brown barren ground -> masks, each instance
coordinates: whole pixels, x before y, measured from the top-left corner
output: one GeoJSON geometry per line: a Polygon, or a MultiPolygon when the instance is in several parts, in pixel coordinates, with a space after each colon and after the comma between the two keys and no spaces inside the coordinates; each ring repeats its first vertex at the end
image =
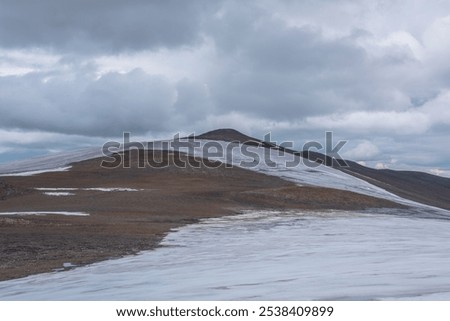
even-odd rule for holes
{"type": "Polygon", "coordinates": [[[313,210],[332,209],[355,210],[378,207],[399,207],[399,205],[388,201],[345,191],[315,187],[301,187],[281,179],[237,168],[227,168],[221,163],[199,163],[191,157],[163,152],[148,152],[149,157],[169,163],[166,168],[155,164],[138,169],[138,159],[143,166],[142,155],[138,158],[136,150],[130,155],[116,155],[117,160],[122,157],[129,168],[101,168],[101,159],[94,159],[74,164],[70,171],[47,173],[25,177],[0,177],[0,281],[63,268],[64,263],[83,265],[106,259],[115,258],[154,248],[171,229],[206,218],[235,214],[246,209],[298,209],[313,210]],[[121,188],[140,189],[132,192],[109,192],[76,190],[72,196],[49,196],[34,188],[121,188]],[[52,215],[2,216],[1,212],[19,212],[24,211],[64,211],[85,212],[91,215],[86,217],[52,215]],[[182,168],[174,166],[174,155],[181,159],[202,166],[182,168]]]}

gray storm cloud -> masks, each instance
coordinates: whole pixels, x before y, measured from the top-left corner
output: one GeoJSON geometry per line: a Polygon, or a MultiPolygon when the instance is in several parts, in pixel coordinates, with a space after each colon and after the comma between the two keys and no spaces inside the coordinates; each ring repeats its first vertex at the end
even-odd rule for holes
{"type": "MultiPolygon", "coordinates": [[[[411,3],[374,1],[318,1],[314,2],[270,1],[247,2],[233,1],[67,1],[45,0],[37,2],[0,0],[0,130],[37,137],[44,133],[55,135],[72,135],[88,139],[119,137],[123,131],[152,136],[179,132],[198,132],[219,126],[234,127],[260,137],[270,130],[280,140],[292,139],[298,141],[321,138],[325,130],[333,130],[339,137],[349,140],[349,154],[365,161],[374,156],[379,162],[397,160],[406,163],[440,166],[448,163],[449,152],[439,147],[450,133],[448,58],[450,51],[450,4],[416,1],[411,3]],[[436,146],[432,155],[415,157],[410,149],[420,149],[419,141],[436,146]]],[[[0,155],[15,152],[10,134],[0,142],[0,155]]]]}
{"type": "Polygon", "coordinates": [[[73,1],[47,0],[41,1],[1,0],[0,5],[0,40],[3,47],[10,48],[24,48],[42,47],[57,51],[72,52],[83,55],[97,53],[113,53],[162,47],[176,48],[180,46],[193,44],[199,40],[202,16],[211,12],[215,7],[211,1],[176,1],[172,0],[162,1],[156,1],[136,0],[132,1],[112,0],[101,0],[95,1],[83,0],[73,1]]]}

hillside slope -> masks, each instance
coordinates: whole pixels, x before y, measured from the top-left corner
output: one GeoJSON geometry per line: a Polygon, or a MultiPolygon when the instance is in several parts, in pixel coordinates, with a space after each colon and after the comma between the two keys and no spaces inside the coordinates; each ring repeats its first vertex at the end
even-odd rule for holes
{"type": "Polygon", "coordinates": [[[349,166],[344,166],[344,162],[333,160],[320,153],[314,152],[296,151],[272,145],[255,138],[249,136],[232,129],[217,129],[195,137],[199,139],[221,140],[226,141],[237,141],[241,143],[248,143],[252,144],[259,143],[262,147],[278,148],[290,153],[295,154],[313,161],[332,167],[350,175],[354,176],[394,194],[410,200],[428,205],[450,210],[450,178],[442,177],[421,172],[413,171],[400,171],[385,169],[374,169],[363,166],[355,162],[347,160],[345,161],[349,166]]]}

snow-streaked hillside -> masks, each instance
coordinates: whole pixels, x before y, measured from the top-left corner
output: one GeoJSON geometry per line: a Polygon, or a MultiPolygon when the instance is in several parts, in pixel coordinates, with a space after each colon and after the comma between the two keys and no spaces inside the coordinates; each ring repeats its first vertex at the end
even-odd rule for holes
{"type": "MultiPolygon", "coordinates": [[[[75,263],[68,260],[56,272],[35,275],[19,279],[0,282],[0,300],[198,300],[263,300],[282,299],[286,300],[395,299],[421,299],[448,300],[450,294],[449,279],[447,271],[449,246],[446,242],[450,215],[448,211],[416,203],[397,196],[367,182],[338,170],[321,165],[309,166],[298,156],[260,147],[222,141],[197,140],[183,143],[184,147],[177,151],[194,156],[214,160],[260,173],[283,178],[297,184],[333,188],[391,200],[411,207],[405,208],[383,208],[354,211],[322,210],[269,211],[253,210],[238,215],[202,220],[196,224],[190,224],[168,234],[162,242],[163,247],[119,259],[105,261],[65,271],[75,263]]],[[[101,150],[90,149],[83,152],[68,153],[8,166],[17,175],[38,175],[37,171],[52,171],[72,165],[76,167],[76,162],[101,156],[101,150]]],[[[75,191],[113,193],[114,189],[123,192],[138,192],[128,188],[81,188],[36,186],[36,190],[45,193],[57,193],[75,191]]],[[[170,141],[159,141],[152,144],[154,150],[167,150],[170,141]]],[[[190,203],[183,204],[178,210],[187,209],[190,203]]],[[[10,212],[9,216],[21,213],[10,212]]]]}
{"type": "MultiPolygon", "coordinates": [[[[301,157],[288,153],[282,153],[275,149],[269,149],[259,146],[252,146],[220,141],[198,139],[194,140],[183,140],[181,146],[174,149],[171,142],[167,140],[141,144],[145,147],[156,150],[174,150],[194,156],[219,161],[224,163],[288,180],[300,185],[307,185],[325,187],[345,190],[389,200],[405,205],[432,208],[398,196],[372,184],[333,168],[315,163],[311,167],[311,163],[301,157]],[[287,165],[292,163],[297,164],[294,166],[287,165]]],[[[67,152],[8,164],[0,166],[0,176],[12,175],[30,175],[63,168],[67,169],[68,165],[85,160],[97,158],[103,156],[102,148],[91,148],[72,152],[67,152]]],[[[117,151],[129,149],[130,144],[125,144],[125,147],[121,146],[117,151]]],[[[117,150],[111,149],[105,153],[109,155],[117,150]]]]}

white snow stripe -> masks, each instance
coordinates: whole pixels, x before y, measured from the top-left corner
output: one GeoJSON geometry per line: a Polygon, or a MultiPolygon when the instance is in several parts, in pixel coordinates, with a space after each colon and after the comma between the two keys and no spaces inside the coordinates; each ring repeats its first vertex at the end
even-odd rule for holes
{"type": "Polygon", "coordinates": [[[0,216],[11,216],[15,215],[19,216],[36,215],[54,215],[75,216],[89,216],[90,214],[82,212],[76,212],[56,211],[27,211],[23,212],[0,212],[0,216]]]}

